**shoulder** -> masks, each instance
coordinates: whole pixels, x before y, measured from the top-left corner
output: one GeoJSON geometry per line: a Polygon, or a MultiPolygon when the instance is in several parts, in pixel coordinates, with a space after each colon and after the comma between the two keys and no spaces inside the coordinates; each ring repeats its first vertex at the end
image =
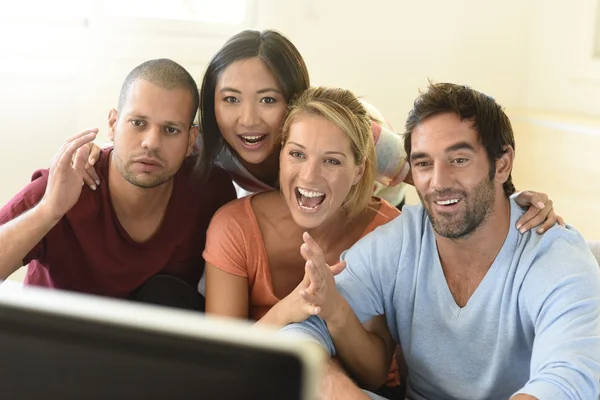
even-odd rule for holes
{"type": "Polygon", "coordinates": [[[6,203],[0,210],[0,224],[4,223],[16,217],[26,211],[32,208],[41,200],[45,193],[48,181],[49,169],[41,169],[34,172],[30,182],[6,203]]]}
{"type": "Polygon", "coordinates": [[[401,214],[400,210],[398,210],[398,208],[394,206],[384,199],[380,199],[380,207],[378,211],[379,215],[380,215],[388,222],[394,219],[401,214]]]}
{"type": "Polygon", "coordinates": [[[222,228],[234,226],[245,226],[253,220],[253,213],[250,204],[250,196],[243,198],[234,200],[226,204],[220,208],[218,210],[214,215],[211,221],[210,227],[218,226],[222,228]]]}
{"type": "MultiPolygon", "coordinates": [[[[417,205],[404,205],[401,213],[396,217],[392,219],[388,225],[390,225],[390,229],[407,233],[412,236],[420,236],[429,225],[429,219],[422,204],[417,205]]],[[[388,203],[389,207],[393,207],[393,206],[388,203]]]]}
{"type": "Polygon", "coordinates": [[[252,234],[256,229],[256,224],[251,214],[252,212],[247,198],[242,198],[231,202],[223,206],[214,214],[210,222],[206,235],[206,255],[211,256],[218,252],[224,254],[235,249],[241,249],[245,247],[247,243],[251,242],[252,234]]]}
{"type": "Polygon", "coordinates": [[[405,249],[418,241],[420,242],[428,220],[422,206],[404,206],[401,214],[391,208],[395,207],[383,202],[380,211],[387,212],[388,216],[382,218],[390,218],[375,228],[356,243],[350,250],[351,253],[354,249],[359,252],[364,251],[370,251],[385,256],[397,257],[401,253],[405,254],[405,249]]]}
{"type": "Polygon", "coordinates": [[[203,202],[203,204],[210,203],[217,208],[237,197],[229,174],[219,167],[215,166],[211,167],[206,175],[202,175],[196,166],[196,157],[189,157],[185,159],[175,177],[177,184],[190,200],[203,202]]]}
{"type": "Polygon", "coordinates": [[[522,279],[520,297],[530,308],[531,315],[535,316],[550,300],[561,303],[566,307],[571,307],[564,302],[572,303],[596,298],[598,307],[600,304],[600,269],[584,238],[571,226],[563,227],[556,225],[542,235],[532,232],[528,232],[520,236],[517,248],[517,273],[522,279]]]}
{"type": "Polygon", "coordinates": [[[373,208],[369,211],[373,214],[372,218],[369,222],[364,232],[363,236],[371,232],[378,227],[388,223],[399,215],[400,215],[400,211],[395,207],[385,200],[377,197],[373,197],[372,200],[373,208]]]}
{"type": "Polygon", "coordinates": [[[231,178],[229,174],[223,169],[215,165],[211,170],[207,178],[208,185],[215,185],[228,186],[232,185],[231,178]]]}
{"type": "Polygon", "coordinates": [[[228,173],[219,166],[212,166],[209,170],[206,175],[202,176],[197,168],[197,156],[189,156],[182,163],[176,175],[184,182],[190,185],[201,188],[214,185],[224,185],[231,184],[231,179],[228,173]]]}
{"type": "Polygon", "coordinates": [[[569,225],[564,228],[558,225],[556,225],[541,235],[531,231],[524,234],[519,238],[519,246],[523,249],[522,254],[522,258],[534,268],[533,272],[539,269],[541,274],[546,274],[555,269],[560,276],[572,272],[588,272],[598,277],[600,270],[587,243],[580,233],[573,227],[569,225]]]}
{"type": "MultiPolygon", "coordinates": [[[[556,224],[543,234],[539,234],[533,230],[517,236],[517,248],[521,263],[537,267],[542,265],[542,269],[547,269],[556,265],[562,275],[569,269],[589,270],[597,273],[599,269],[596,263],[587,243],[581,234],[572,226],[568,225],[564,228],[556,224]]],[[[516,221],[525,211],[511,199],[511,229],[514,235],[516,221]]]]}
{"type": "Polygon", "coordinates": [[[111,159],[111,155],[114,148],[113,146],[100,149],[100,153],[97,161],[94,166],[95,169],[100,178],[107,178],[108,167],[110,163],[111,159]]]}

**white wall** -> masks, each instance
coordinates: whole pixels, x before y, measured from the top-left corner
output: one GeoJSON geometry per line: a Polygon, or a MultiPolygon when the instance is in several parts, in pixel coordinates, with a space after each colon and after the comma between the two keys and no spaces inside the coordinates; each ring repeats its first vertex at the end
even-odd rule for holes
{"type": "Polygon", "coordinates": [[[554,111],[562,113],[584,114],[600,116],[600,59],[593,59],[593,40],[597,18],[598,0],[535,0],[533,10],[530,59],[526,83],[526,97],[523,105],[528,108],[554,111]]]}
{"type": "Polygon", "coordinates": [[[380,108],[397,129],[401,128],[418,90],[427,84],[427,79],[468,84],[491,95],[507,106],[520,106],[523,100],[528,58],[532,2],[515,0],[496,2],[472,0],[442,1],[403,1],[393,0],[359,1],[331,0],[325,1],[310,0],[299,2],[287,32],[299,48],[308,63],[313,83],[345,86],[370,99],[380,108]]]}

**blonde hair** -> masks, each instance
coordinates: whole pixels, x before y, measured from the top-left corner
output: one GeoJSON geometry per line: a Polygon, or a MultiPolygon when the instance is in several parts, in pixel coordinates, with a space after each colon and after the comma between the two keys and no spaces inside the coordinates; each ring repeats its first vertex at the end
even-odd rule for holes
{"type": "Polygon", "coordinates": [[[314,115],[322,117],[334,124],[344,132],[350,141],[351,150],[356,166],[365,163],[363,175],[357,183],[353,185],[346,199],[342,205],[342,209],[346,210],[350,219],[357,215],[368,207],[373,191],[377,163],[371,126],[371,119],[366,109],[357,97],[351,91],[339,88],[319,87],[311,87],[305,91],[291,103],[282,131],[282,142],[284,146],[288,140],[290,127],[304,114],[314,115]]]}

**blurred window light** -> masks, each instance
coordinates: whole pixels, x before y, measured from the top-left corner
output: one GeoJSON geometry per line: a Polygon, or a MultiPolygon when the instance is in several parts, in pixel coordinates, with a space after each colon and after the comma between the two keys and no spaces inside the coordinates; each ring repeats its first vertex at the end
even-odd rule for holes
{"type": "Polygon", "coordinates": [[[17,1],[4,1],[0,3],[0,15],[2,19],[15,18],[45,17],[50,18],[84,18],[89,17],[93,9],[94,4],[94,0],[54,0],[50,1],[44,0],[21,0],[17,1]]]}
{"type": "Polygon", "coordinates": [[[100,2],[102,6],[102,14],[109,17],[123,17],[132,18],[173,20],[201,22],[215,24],[241,24],[246,20],[247,8],[247,0],[104,0],[100,2]]]}
{"type": "Polygon", "coordinates": [[[213,24],[222,24],[235,25],[243,23],[246,19],[248,8],[248,0],[51,0],[21,0],[17,1],[0,1],[0,19],[45,17],[51,19],[92,18],[99,14],[105,17],[123,17],[135,19],[156,19],[201,22],[213,24]]]}

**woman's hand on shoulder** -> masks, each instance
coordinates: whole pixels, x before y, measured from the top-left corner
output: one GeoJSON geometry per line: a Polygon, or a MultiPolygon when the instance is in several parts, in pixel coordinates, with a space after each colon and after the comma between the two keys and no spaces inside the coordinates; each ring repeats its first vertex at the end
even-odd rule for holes
{"type": "Polygon", "coordinates": [[[528,211],[524,214],[521,217],[517,222],[516,228],[522,233],[538,226],[537,233],[541,234],[548,230],[556,223],[564,227],[565,225],[563,218],[555,214],[552,200],[548,198],[547,194],[528,190],[520,193],[514,198],[519,206],[525,208],[529,207],[528,211]]]}

